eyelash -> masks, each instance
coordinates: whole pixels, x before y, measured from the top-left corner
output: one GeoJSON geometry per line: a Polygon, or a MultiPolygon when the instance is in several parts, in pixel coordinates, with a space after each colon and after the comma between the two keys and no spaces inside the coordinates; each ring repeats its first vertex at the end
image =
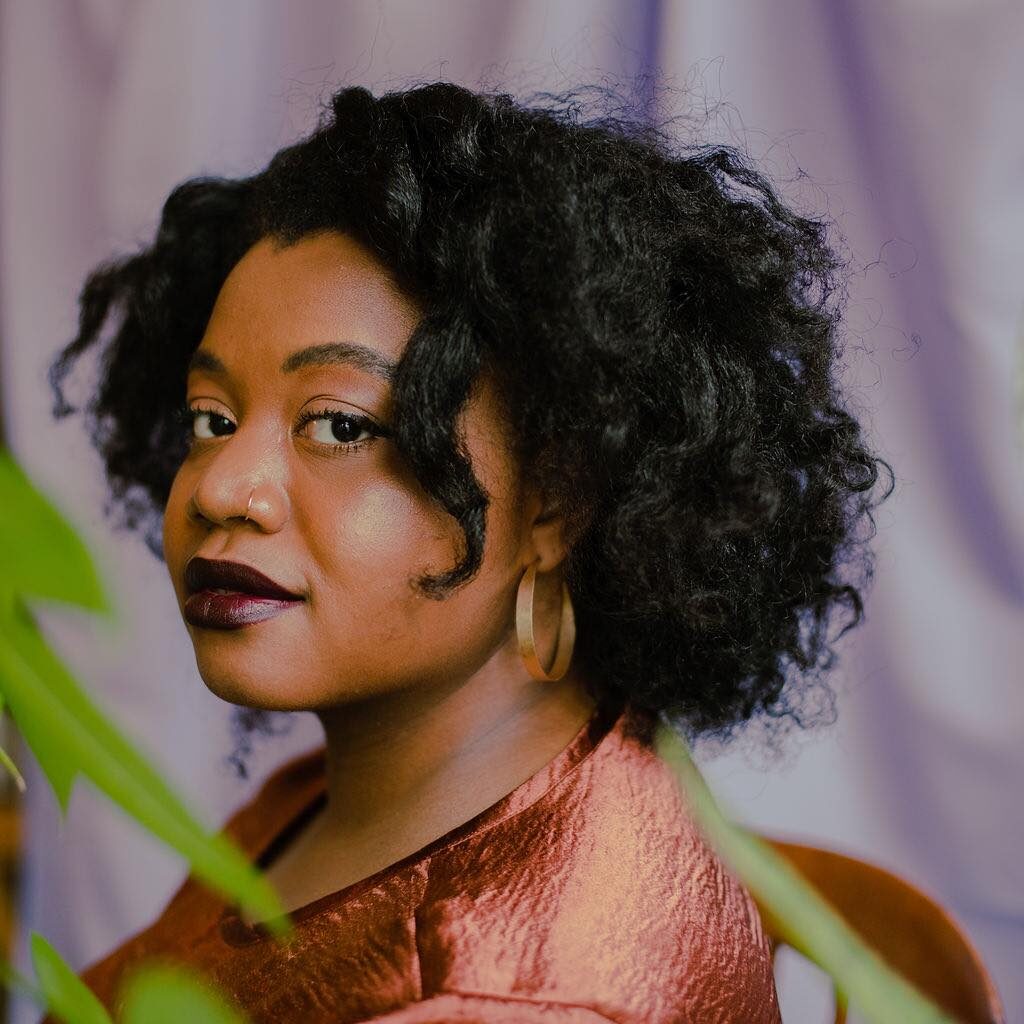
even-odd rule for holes
{"type": "MultiPolygon", "coordinates": [[[[370,418],[340,411],[329,407],[307,410],[300,417],[297,429],[312,421],[320,419],[341,420],[368,432],[371,436],[358,441],[329,443],[313,441],[315,445],[325,450],[331,455],[347,455],[363,447],[379,437],[389,436],[390,432],[381,427],[370,418]]],[[[188,432],[186,439],[190,447],[200,441],[212,440],[212,438],[197,438],[194,434],[194,425],[197,417],[204,414],[227,418],[214,409],[199,406],[195,407],[185,403],[175,411],[175,418],[188,432]]]]}

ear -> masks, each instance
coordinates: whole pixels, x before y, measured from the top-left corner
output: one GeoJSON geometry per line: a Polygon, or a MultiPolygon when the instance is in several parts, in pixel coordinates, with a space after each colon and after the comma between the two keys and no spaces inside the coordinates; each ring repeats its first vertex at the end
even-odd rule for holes
{"type": "Polygon", "coordinates": [[[568,553],[567,525],[565,517],[555,506],[544,502],[537,492],[531,491],[524,502],[527,537],[527,564],[536,563],[537,571],[541,573],[548,572],[556,568],[564,559],[568,553]]]}

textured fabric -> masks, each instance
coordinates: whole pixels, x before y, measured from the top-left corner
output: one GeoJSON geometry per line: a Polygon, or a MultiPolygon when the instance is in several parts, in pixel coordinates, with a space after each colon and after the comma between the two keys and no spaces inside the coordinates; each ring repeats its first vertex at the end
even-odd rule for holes
{"type": "MultiPolygon", "coordinates": [[[[394,865],[293,911],[297,940],[287,950],[190,876],[154,923],[83,973],[84,980],[110,1008],[124,971],[149,955],[164,953],[184,959],[228,992],[258,1022],[368,1021],[407,1024],[448,1021],[648,1024],[780,1021],[768,946],[750,895],[728,874],[695,830],[670,771],[650,747],[651,716],[630,707],[600,709],[553,760],[489,808],[394,865]]],[[[325,799],[324,749],[288,761],[224,828],[258,864],[266,867],[325,799]]]]}

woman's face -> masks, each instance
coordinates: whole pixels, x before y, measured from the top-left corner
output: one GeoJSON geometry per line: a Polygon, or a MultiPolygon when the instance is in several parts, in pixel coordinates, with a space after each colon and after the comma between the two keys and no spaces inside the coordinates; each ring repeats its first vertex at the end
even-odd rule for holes
{"type": "Polygon", "coordinates": [[[371,253],[348,236],[326,231],[287,247],[263,238],[243,257],[224,282],[187,379],[187,405],[195,411],[191,448],[174,479],[164,517],[165,559],[193,642],[201,674],[211,690],[229,702],[268,709],[316,710],[416,686],[466,679],[500,649],[514,647],[514,601],[519,576],[531,560],[530,521],[539,508],[523,491],[490,382],[483,377],[462,415],[466,441],[477,477],[491,499],[483,564],[478,575],[443,601],[424,597],[411,585],[416,576],[453,567],[461,549],[461,533],[451,517],[435,508],[388,437],[376,437],[355,416],[386,428],[390,423],[388,367],[399,359],[419,312],[371,253]],[[261,572],[298,599],[274,603],[210,594],[209,581],[191,598],[186,568],[193,557],[242,563],[261,572]],[[236,628],[216,628],[208,617],[220,605],[249,619],[270,616],[236,628]]]}

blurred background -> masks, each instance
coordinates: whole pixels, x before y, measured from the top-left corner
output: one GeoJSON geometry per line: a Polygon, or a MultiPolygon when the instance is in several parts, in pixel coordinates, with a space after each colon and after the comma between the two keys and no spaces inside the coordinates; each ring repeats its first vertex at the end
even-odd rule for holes
{"type": "MultiPolygon", "coordinates": [[[[601,0],[452,2],[299,0],[3,0],[0,10],[0,357],[3,431],[15,455],[82,532],[104,570],[121,616],[115,625],[70,610],[44,614],[45,631],[76,673],[214,828],[282,761],[321,742],[314,716],[297,715],[290,733],[257,742],[248,781],[228,769],[230,707],[205,690],[163,566],[134,535],[115,534],[103,518],[103,471],[78,418],[54,423],[45,372],[57,349],[74,334],[77,292],[93,264],[149,240],[168,190],[194,174],[246,175],[314,124],[321,102],[341,84],[364,84],[378,92],[436,78],[510,92],[639,79],[648,116],[686,115],[701,137],[743,147],[803,212],[835,219],[853,261],[842,373],[875,446],[897,471],[897,490],[878,512],[877,567],[864,624],[840,643],[838,721],[768,751],[755,732],[726,751],[705,746],[700,761],[722,801],[742,820],[765,831],[839,849],[895,870],[938,898],[968,931],[999,985],[1010,1021],[1024,1021],[1024,478],[1014,386],[1022,378],[1017,343],[1024,298],[1024,7],[994,0],[774,0],[601,0]]],[[[38,768],[5,726],[4,738],[29,781],[24,798],[9,785],[0,792],[0,929],[16,966],[26,972],[28,933],[42,931],[77,970],[150,921],[182,880],[184,867],[87,786],[77,787],[64,821],[38,768]]],[[[777,977],[786,1024],[830,1019],[828,987],[811,967],[781,956],[777,977]]],[[[13,1000],[6,1019],[23,1024],[39,1018],[32,1005],[13,1000]]]]}

